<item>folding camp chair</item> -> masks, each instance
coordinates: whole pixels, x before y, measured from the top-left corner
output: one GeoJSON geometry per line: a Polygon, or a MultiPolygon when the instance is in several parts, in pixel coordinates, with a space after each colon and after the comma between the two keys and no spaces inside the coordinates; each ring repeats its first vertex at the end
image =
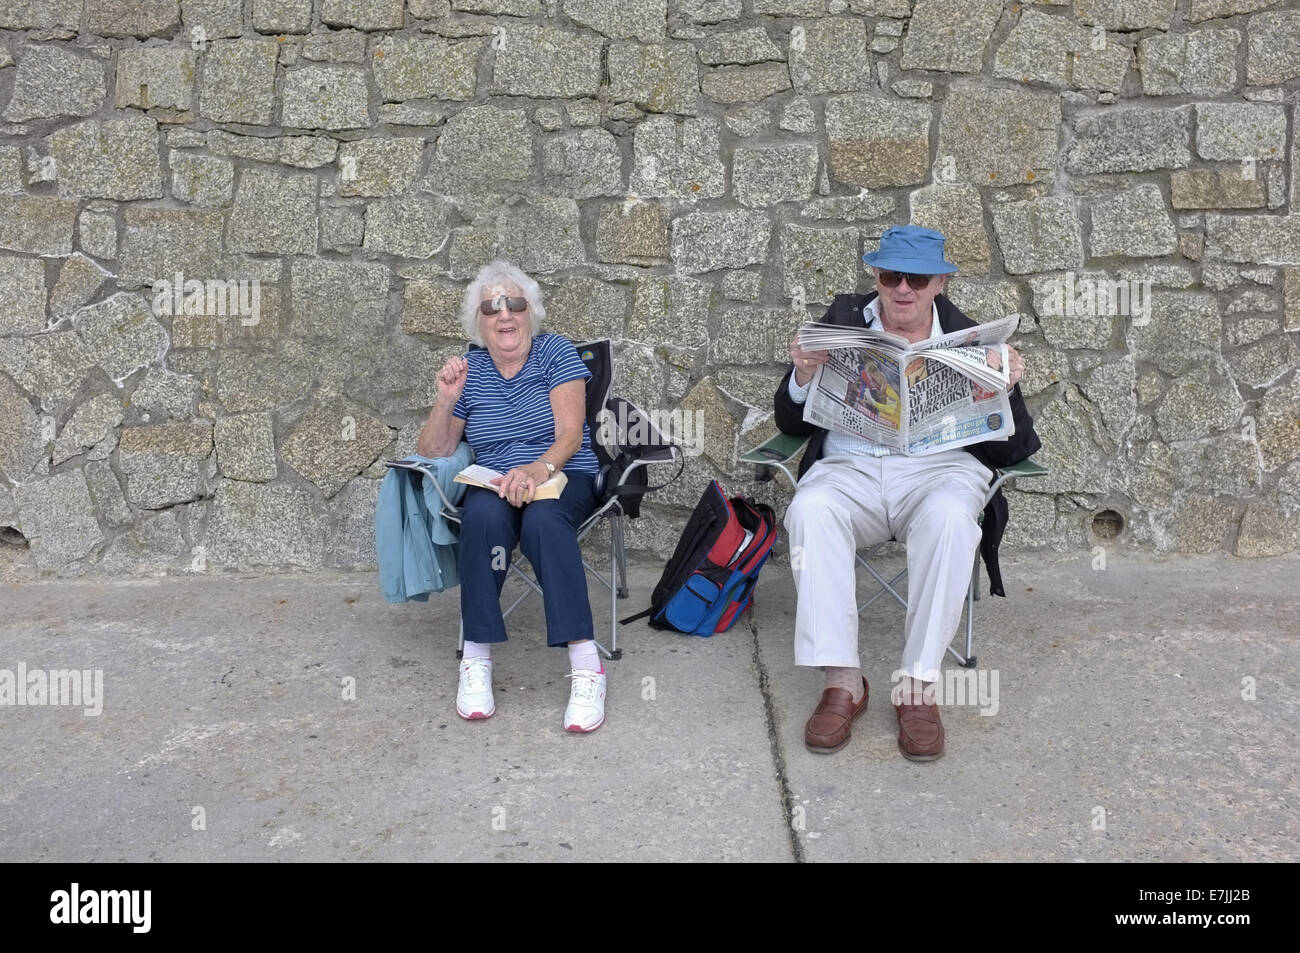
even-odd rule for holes
{"type": "MultiPolygon", "coordinates": [[[[773,479],[776,469],[784,474],[793,486],[797,485],[797,478],[787,465],[802,452],[809,438],[783,434],[778,434],[739,457],[739,461],[756,465],[759,469],[758,479],[763,482],[773,479]]],[[[906,566],[888,580],[869,561],[878,556],[886,544],[880,543],[868,549],[855,551],[855,559],[879,584],[880,588],[857,607],[859,615],[882,596],[889,594],[906,610],[907,600],[896,588],[907,576],[906,566]]],[[[974,669],[977,660],[973,653],[973,619],[974,603],[979,600],[980,554],[976,552],[966,598],[966,641],[965,657],[949,646],[948,650],[962,667],[974,669]]],[[[985,495],[985,507],[1001,486],[1010,479],[1047,475],[1048,469],[1030,459],[996,470],[985,495]]]]}
{"type": "MultiPolygon", "coordinates": [[[[583,557],[584,569],[610,591],[610,648],[596,640],[597,648],[613,661],[621,658],[622,652],[617,646],[617,599],[628,597],[623,518],[638,518],[641,495],[664,486],[649,486],[645,468],[650,464],[679,462],[678,475],[685,460],[681,447],[663,437],[647,414],[631,402],[611,395],[613,376],[612,342],[606,339],[576,345],[577,352],[592,374],[586,384],[586,416],[594,450],[602,467],[596,485],[597,508],[576,528],[579,543],[604,519],[610,524],[610,570],[608,578],[583,557]]],[[[424,473],[442,500],[441,516],[460,527],[461,508],[450,501],[427,468],[398,461],[384,461],[389,467],[401,466],[424,473]]],[[[512,558],[508,577],[520,578],[527,588],[502,612],[505,619],[532,593],[542,595],[541,585],[512,558]]],[[[464,625],[461,619],[456,658],[463,657],[464,625]]]]}

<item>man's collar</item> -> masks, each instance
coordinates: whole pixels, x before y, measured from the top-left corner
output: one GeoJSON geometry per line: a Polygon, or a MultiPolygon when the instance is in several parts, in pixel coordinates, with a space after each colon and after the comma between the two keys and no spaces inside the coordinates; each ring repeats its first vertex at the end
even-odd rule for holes
{"type": "MultiPolygon", "coordinates": [[[[880,320],[880,303],[881,299],[878,294],[864,307],[863,312],[867,327],[880,320]]],[[[941,336],[943,332],[939,319],[937,304],[932,302],[932,322],[930,338],[941,336]]]]}

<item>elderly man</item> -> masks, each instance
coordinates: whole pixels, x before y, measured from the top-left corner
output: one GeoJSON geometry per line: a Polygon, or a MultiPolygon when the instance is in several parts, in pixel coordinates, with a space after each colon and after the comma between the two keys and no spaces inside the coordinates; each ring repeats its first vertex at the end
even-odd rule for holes
{"type": "MultiPolygon", "coordinates": [[[[913,458],[854,436],[822,429],[803,421],[802,410],[817,366],[829,359],[829,351],[804,351],[796,338],[790,349],[793,365],[775,394],[776,423],[783,432],[812,438],[801,462],[797,491],[785,515],[797,593],[795,664],[825,668],[825,690],[805,730],[807,748],[820,754],[841,749],[849,740],[852,721],[865,709],[869,689],[859,665],[854,553],[857,548],[895,539],[906,543],[909,575],[906,639],[901,667],[907,674],[896,692],[900,749],[909,760],[931,760],[942,755],[945,737],[932,691],[943,657],[957,627],[977,547],[983,548],[994,592],[1002,593],[995,552],[1006,520],[1006,503],[999,492],[986,508],[983,531],[977,521],[995,468],[1028,458],[1040,445],[1017,384],[1023,370],[1021,355],[1010,349],[1011,406],[1017,432],[1008,440],[993,440],[913,458]]],[[[879,293],[837,295],[822,321],[841,325],[877,327],[915,342],[976,325],[941,293],[955,266],[944,259],[944,236],[933,230],[906,225],[885,230],[879,250],[863,257],[874,274],[879,293]]]]}

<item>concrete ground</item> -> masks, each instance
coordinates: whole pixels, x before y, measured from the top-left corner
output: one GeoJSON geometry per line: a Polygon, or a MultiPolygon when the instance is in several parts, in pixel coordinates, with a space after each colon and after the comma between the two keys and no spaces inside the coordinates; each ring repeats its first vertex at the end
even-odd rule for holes
{"type": "MultiPolygon", "coordinates": [[[[831,756],[811,755],[802,744],[803,724],[820,695],[821,674],[792,665],[794,598],[788,567],[765,569],[753,610],[730,631],[706,640],[651,630],[642,621],[622,628],[623,659],[611,664],[607,724],[589,737],[564,734],[559,723],[567,693],[565,654],[545,647],[539,605],[528,606],[510,620],[511,641],[495,653],[497,715],[467,724],[454,715],[458,597],[451,592],[424,604],[386,605],[373,575],[212,576],[134,581],[41,581],[1,585],[0,670],[102,669],[103,712],[91,717],[72,707],[0,706],[0,854],[13,860],[811,860],[1295,860],[1300,853],[1297,787],[1300,663],[1300,559],[1111,556],[1103,572],[1085,555],[1004,557],[1008,597],[977,603],[977,678],[984,678],[984,704],[946,705],[947,754],[926,765],[902,759],[888,690],[902,644],[902,610],[876,604],[860,638],[872,696],[847,748],[831,756]]],[[[645,608],[661,565],[634,565],[621,615],[645,608]]],[[[606,603],[592,588],[599,630],[606,603]]]]}

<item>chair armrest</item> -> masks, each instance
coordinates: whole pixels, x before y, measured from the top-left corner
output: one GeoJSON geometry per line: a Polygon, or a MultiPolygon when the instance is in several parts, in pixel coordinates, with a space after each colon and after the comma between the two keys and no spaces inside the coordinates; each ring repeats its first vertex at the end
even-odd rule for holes
{"type": "MultiPolygon", "coordinates": [[[[671,463],[680,461],[684,464],[685,456],[681,448],[674,444],[668,444],[654,449],[639,456],[630,461],[621,475],[617,485],[621,487],[627,484],[630,475],[638,468],[647,467],[651,464],[671,463]]],[[[646,492],[651,492],[662,487],[647,488],[646,492]]]]}
{"type": "Polygon", "coordinates": [[[1030,457],[1023,461],[995,470],[995,478],[988,491],[986,498],[990,498],[1001,486],[1006,481],[1018,478],[1044,476],[1049,473],[1048,468],[1036,462],[1030,457]]]}
{"type": "Polygon", "coordinates": [[[430,468],[418,461],[405,458],[400,460],[384,460],[385,466],[391,469],[402,469],[411,470],[421,473],[434,488],[442,502],[443,515],[459,521],[460,508],[450,501],[430,468]]]}
{"type": "Polygon", "coordinates": [[[778,433],[763,443],[741,455],[738,461],[758,465],[773,465],[787,463],[800,453],[810,438],[778,433]]]}
{"type": "Polygon", "coordinates": [[[1049,474],[1048,468],[1038,463],[1032,457],[1012,465],[1001,468],[999,472],[1017,477],[1022,476],[1041,476],[1049,474]]]}
{"type": "Polygon", "coordinates": [[[773,469],[779,470],[786,475],[792,485],[797,485],[797,478],[786,465],[803,451],[810,437],[778,433],[740,456],[738,462],[751,463],[758,467],[758,481],[763,482],[771,480],[773,469]]]}

